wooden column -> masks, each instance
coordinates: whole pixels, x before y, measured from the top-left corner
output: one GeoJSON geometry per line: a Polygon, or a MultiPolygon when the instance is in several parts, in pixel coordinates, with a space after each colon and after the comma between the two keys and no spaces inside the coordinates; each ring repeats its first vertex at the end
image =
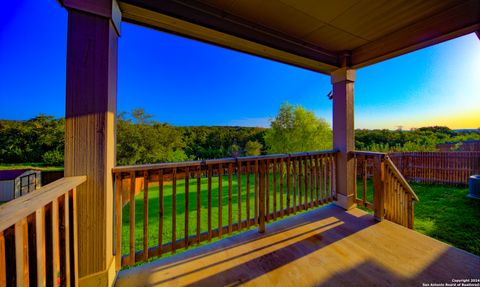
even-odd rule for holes
{"type": "Polygon", "coordinates": [[[119,33],[120,12],[115,1],[109,0],[65,0],[61,3],[68,9],[67,72],[66,95],[65,169],[65,176],[86,175],[88,180],[77,189],[78,247],[78,256],[79,282],[80,286],[112,286],[115,275],[113,248],[113,182],[111,170],[115,163],[115,127],[117,80],[117,45],[119,33]]]}
{"type": "Polygon", "coordinates": [[[355,184],[354,165],[353,159],[348,157],[348,153],[354,150],[355,146],[354,131],[354,96],[353,92],[355,77],[355,70],[346,68],[342,68],[335,71],[331,74],[331,82],[333,85],[333,148],[339,151],[337,156],[336,175],[336,189],[337,199],[336,204],[346,209],[350,209],[356,206],[354,202],[354,188],[355,184]]]}

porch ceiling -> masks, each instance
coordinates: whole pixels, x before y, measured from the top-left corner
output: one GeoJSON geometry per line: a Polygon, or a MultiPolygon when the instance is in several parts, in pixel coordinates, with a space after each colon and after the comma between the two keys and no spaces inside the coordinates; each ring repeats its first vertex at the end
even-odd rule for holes
{"type": "Polygon", "coordinates": [[[192,38],[244,52],[324,73],[329,73],[341,66],[348,65],[357,68],[375,63],[460,36],[480,30],[480,0],[380,0],[376,1],[362,0],[321,1],[313,0],[270,0],[266,1],[248,0],[123,0],[119,2],[123,20],[192,38]],[[350,55],[350,59],[345,61],[343,55],[350,55]]]}

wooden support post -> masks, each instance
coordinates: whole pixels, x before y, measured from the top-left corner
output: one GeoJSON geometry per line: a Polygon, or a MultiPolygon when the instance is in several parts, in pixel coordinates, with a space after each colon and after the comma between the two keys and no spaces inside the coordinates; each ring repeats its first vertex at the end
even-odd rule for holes
{"type": "Polygon", "coordinates": [[[337,198],[336,204],[345,209],[350,209],[356,206],[354,192],[355,183],[354,164],[353,159],[349,158],[349,152],[353,151],[355,147],[354,130],[354,97],[353,90],[355,78],[355,70],[346,68],[342,68],[335,71],[331,75],[331,82],[333,85],[333,146],[338,152],[336,166],[336,179],[335,190],[337,198]]]}
{"type": "Polygon", "coordinates": [[[376,220],[381,221],[384,219],[385,210],[384,197],[385,199],[384,184],[384,173],[385,169],[383,161],[381,157],[377,156],[374,159],[373,179],[374,197],[374,215],[376,220]]]}
{"type": "Polygon", "coordinates": [[[112,169],[115,164],[115,128],[117,81],[117,46],[121,13],[115,0],[64,0],[60,3],[68,10],[66,110],[65,151],[65,176],[87,175],[87,181],[77,188],[78,247],[80,250],[78,259],[79,285],[84,286],[112,286],[115,278],[115,267],[113,253],[113,214],[114,198],[112,169]]]}

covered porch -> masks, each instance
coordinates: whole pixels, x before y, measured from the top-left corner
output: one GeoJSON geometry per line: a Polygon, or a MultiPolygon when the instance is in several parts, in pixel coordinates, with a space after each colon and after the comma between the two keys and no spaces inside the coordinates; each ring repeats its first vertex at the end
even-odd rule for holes
{"type": "Polygon", "coordinates": [[[413,285],[423,283],[451,282],[452,278],[478,278],[479,258],[413,231],[415,193],[388,157],[382,154],[355,151],[354,116],[354,96],[355,70],[388,59],[474,32],[480,35],[480,2],[476,0],[456,1],[367,1],[355,0],[323,2],[309,1],[251,1],[59,0],[68,11],[65,165],[65,178],[26,196],[0,207],[0,285],[124,286],[141,285],[209,286],[252,285],[316,286],[321,285],[413,285]],[[333,150],[294,154],[122,167],[115,166],[115,125],[117,93],[117,53],[122,20],[322,73],[331,76],[333,96],[333,150]],[[176,211],[183,207],[176,200],[177,182],[207,181],[207,187],[189,191],[212,195],[212,178],[216,178],[218,194],[230,192],[236,175],[238,183],[247,175],[246,194],[252,197],[252,206],[241,205],[237,223],[230,218],[224,222],[220,211],[212,213],[215,203],[209,195],[207,215],[197,210],[198,221],[185,220],[177,224],[176,211]],[[170,216],[172,234],[166,243],[162,238],[164,226],[158,223],[158,245],[153,247],[148,237],[153,233],[148,221],[149,193],[144,191],[142,228],[136,228],[136,205],[131,203],[127,214],[122,213],[123,205],[135,199],[137,178],[158,184],[159,207],[163,204],[163,185],[171,181],[171,215],[157,209],[159,222],[170,216]],[[259,227],[214,243],[139,267],[121,271],[122,267],[152,259],[156,256],[252,226],[259,227]],[[357,171],[360,161],[369,161],[372,167],[373,200],[368,200],[365,189],[357,187],[358,176],[365,182],[368,174],[357,171]],[[122,241],[122,216],[130,218],[128,244],[122,241]],[[278,191],[281,195],[277,204],[271,204],[269,193],[278,191]],[[199,227],[200,215],[209,219],[206,232],[199,227]],[[122,191],[122,180],[130,180],[127,194],[122,191]],[[372,216],[360,210],[357,205],[372,210],[372,216]],[[285,219],[277,220],[298,211],[304,212],[285,219]],[[189,228],[197,223],[194,234],[189,228]]]}

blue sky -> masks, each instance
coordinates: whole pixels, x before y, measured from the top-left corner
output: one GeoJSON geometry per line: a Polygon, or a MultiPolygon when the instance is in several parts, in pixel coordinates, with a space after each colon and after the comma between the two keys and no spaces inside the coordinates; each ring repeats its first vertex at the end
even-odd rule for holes
{"type": "MultiPolygon", "coordinates": [[[[331,122],[331,103],[325,95],[331,90],[330,80],[328,76],[252,56],[129,24],[122,23],[122,35],[119,40],[118,111],[128,111],[136,107],[142,107],[157,120],[177,125],[232,125],[267,126],[283,102],[302,105],[331,122]]],[[[407,128],[434,125],[446,125],[452,128],[480,128],[480,40],[474,35],[468,35],[448,42],[358,70],[355,86],[355,116],[356,128],[407,128]]],[[[54,1],[19,0],[9,2],[10,7],[0,10],[0,119],[27,119],[42,113],[59,117],[64,116],[65,94],[65,71],[67,12],[54,1]]]]}

